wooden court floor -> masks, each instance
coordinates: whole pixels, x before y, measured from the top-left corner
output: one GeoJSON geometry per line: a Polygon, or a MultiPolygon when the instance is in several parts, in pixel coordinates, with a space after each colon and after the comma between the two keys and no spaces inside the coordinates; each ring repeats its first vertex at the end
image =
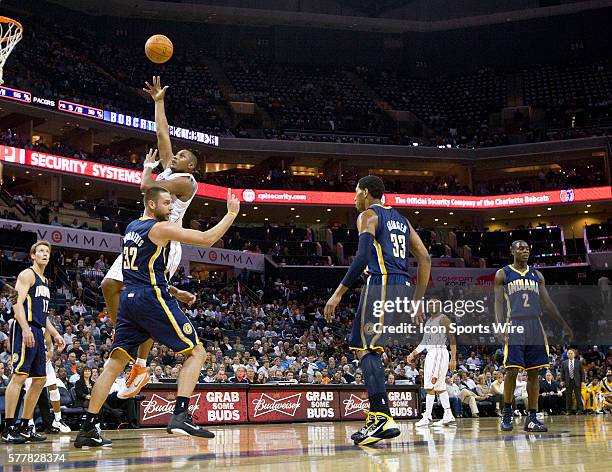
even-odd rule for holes
{"type": "Polygon", "coordinates": [[[53,435],[46,443],[12,446],[0,445],[1,470],[30,471],[59,470],[82,471],[119,471],[192,470],[284,472],[311,471],[372,472],[429,471],[494,472],[510,470],[553,471],[559,472],[574,471],[612,470],[612,415],[573,417],[548,417],[544,420],[550,432],[530,435],[522,431],[523,419],[515,419],[515,431],[507,433],[499,433],[497,418],[460,419],[456,427],[415,429],[415,421],[400,421],[401,436],[392,441],[369,448],[354,447],[349,437],[360,424],[356,422],[295,424],[244,425],[211,428],[217,436],[212,440],[201,440],[188,437],[167,435],[162,429],[148,429],[105,432],[113,442],[112,448],[75,450],[71,442],[76,433],[63,436],[53,435]]]}

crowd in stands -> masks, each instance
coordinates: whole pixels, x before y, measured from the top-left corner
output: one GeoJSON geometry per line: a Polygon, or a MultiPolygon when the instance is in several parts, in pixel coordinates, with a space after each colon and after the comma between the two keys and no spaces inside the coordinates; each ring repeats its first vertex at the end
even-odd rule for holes
{"type": "Polygon", "coordinates": [[[612,98],[611,66],[609,60],[579,65],[533,67],[522,72],[525,104],[546,110],[546,123],[533,123],[519,112],[511,131],[491,117],[507,106],[506,73],[484,67],[476,73],[430,78],[419,78],[397,72],[362,66],[351,70],[312,65],[283,64],[262,56],[203,50],[203,46],[187,42],[181,45],[168,65],[152,65],[134,41],[124,41],[100,31],[93,20],[72,15],[36,15],[28,23],[28,41],[22,41],[11,56],[11,86],[32,91],[38,96],[62,99],[141,117],[152,117],[152,104],[140,88],[154,73],[171,86],[167,101],[168,115],[172,124],[224,136],[327,142],[410,145],[475,148],[505,145],[513,142],[506,133],[522,134],[521,142],[533,142],[610,134],[612,121],[609,111],[612,98]],[[230,100],[246,100],[255,104],[263,116],[235,117],[230,100]],[[385,109],[412,113],[419,125],[408,133],[385,109]],[[233,91],[222,93],[218,78],[211,73],[207,60],[215,62],[233,91]]]}
{"type": "Polygon", "coordinates": [[[336,68],[304,67],[251,61],[250,62],[239,61],[225,70],[237,93],[252,100],[270,114],[280,130],[302,130],[335,132],[356,132],[368,134],[384,134],[390,130],[390,119],[363,92],[344,71],[336,68]]]}
{"type": "MultiPolygon", "coordinates": [[[[351,292],[330,324],[321,315],[330,291],[312,289],[297,281],[274,280],[261,274],[242,272],[238,278],[245,286],[249,286],[259,297],[249,297],[234,283],[214,276],[204,281],[188,276],[181,268],[173,280],[176,286],[198,295],[195,305],[183,307],[195,326],[207,352],[199,381],[203,383],[221,383],[234,382],[259,384],[277,382],[313,384],[363,384],[361,371],[346,343],[359,295],[351,292]]],[[[112,330],[110,319],[99,290],[99,283],[109,264],[107,256],[90,257],[55,249],[47,271],[53,296],[49,316],[64,338],[66,345],[64,352],[54,354],[53,363],[61,383],[68,390],[75,385],[84,398],[98,377],[109,354],[112,330]]],[[[459,346],[458,371],[446,378],[455,416],[499,415],[500,394],[503,390],[503,351],[500,346],[459,346]]],[[[589,346],[578,351],[586,366],[583,411],[597,413],[612,407],[600,394],[599,384],[612,368],[612,348],[589,346]]],[[[422,384],[424,356],[412,365],[406,363],[406,356],[414,347],[396,341],[385,349],[384,361],[387,383],[422,384]]],[[[542,390],[553,394],[541,397],[541,410],[551,415],[571,410],[565,407],[561,381],[561,362],[567,358],[568,345],[550,345],[550,368],[542,374],[542,383],[549,382],[542,390]]],[[[183,355],[155,343],[148,358],[153,382],[177,379],[184,360],[183,355]]],[[[0,381],[6,387],[13,368],[8,346],[9,321],[13,316],[12,302],[7,293],[0,298],[0,381]]],[[[526,407],[527,394],[524,376],[520,374],[515,393],[515,414],[520,415],[526,407]]],[[[71,401],[68,397],[63,403],[66,407],[71,401]]]]}

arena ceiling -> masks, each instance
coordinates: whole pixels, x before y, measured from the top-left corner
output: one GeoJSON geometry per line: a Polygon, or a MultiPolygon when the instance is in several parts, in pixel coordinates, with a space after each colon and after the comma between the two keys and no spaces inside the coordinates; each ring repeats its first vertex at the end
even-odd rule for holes
{"type": "MultiPolygon", "coordinates": [[[[576,13],[584,11],[612,7],[612,0],[506,0],[502,2],[484,2],[480,0],[464,0],[460,2],[445,0],[336,0],[332,1],[316,0],[169,0],[165,1],[135,0],[50,0],[48,1],[86,14],[179,21],[258,26],[289,26],[394,33],[439,31],[576,13]]],[[[22,3],[27,4],[30,0],[8,0],[7,4],[22,3]]]]}

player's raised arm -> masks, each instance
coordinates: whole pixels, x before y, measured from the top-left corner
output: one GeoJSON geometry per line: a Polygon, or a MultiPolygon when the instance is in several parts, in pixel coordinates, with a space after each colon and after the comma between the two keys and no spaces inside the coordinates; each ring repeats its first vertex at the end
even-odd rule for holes
{"type": "Polygon", "coordinates": [[[211,246],[221,239],[230,227],[240,211],[240,201],[231,193],[231,189],[228,189],[227,206],[228,212],[219,223],[212,228],[204,232],[200,231],[182,228],[168,221],[158,223],[150,230],[149,234],[150,240],[157,244],[162,244],[168,241],[174,241],[201,246],[211,246]]]}
{"type": "Polygon", "coordinates": [[[503,314],[503,298],[504,290],[503,286],[505,281],[505,273],[503,269],[499,269],[496,273],[495,278],[494,293],[495,299],[494,310],[495,318],[497,323],[502,323],[504,319],[503,314]]]}
{"type": "Polygon", "coordinates": [[[326,304],[324,311],[324,316],[328,321],[332,319],[336,308],[344,294],[353,286],[360,276],[368,263],[369,253],[373,245],[377,224],[378,218],[375,211],[368,209],[360,214],[357,220],[357,228],[359,232],[359,239],[357,253],[352,262],[345,276],[335,291],[326,304]]]}
{"type": "Polygon", "coordinates": [[[144,162],[140,188],[143,193],[154,186],[161,187],[165,189],[172,194],[180,198],[184,196],[191,196],[193,192],[192,183],[188,177],[179,177],[175,179],[167,180],[154,180],[152,172],[157,167],[160,162],[156,160],[158,152],[157,149],[150,149],[148,152],[144,162]]]}
{"type": "Polygon", "coordinates": [[[155,104],[155,120],[157,141],[157,145],[162,166],[165,170],[169,166],[173,155],[168,122],[166,117],[164,100],[166,91],[168,86],[161,87],[160,76],[154,76],[152,80],[153,84],[145,83],[146,87],[142,89],[151,96],[155,104]]]}
{"type": "MultiPolygon", "coordinates": [[[[422,306],[418,302],[423,299],[428,285],[431,271],[431,257],[418,234],[408,222],[410,235],[409,243],[410,251],[417,261],[417,281],[413,299],[418,304],[415,306],[422,306]]],[[[419,322],[422,321],[422,311],[420,308],[415,315],[415,321],[419,322]]]]}
{"type": "Polygon", "coordinates": [[[540,271],[536,271],[536,273],[540,279],[539,288],[540,295],[540,299],[542,304],[543,311],[547,313],[547,314],[561,325],[571,341],[573,340],[574,336],[573,331],[565,320],[564,320],[555,304],[552,300],[549,294],[545,285],[545,281],[543,276],[540,271]]]}
{"type": "Polygon", "coordinates": [[[29,290],[35,282],[35,277],[32,270],[26,269],[19,274],[16,285],[17,294],[17,302],[14,306],[15,319],[19,324],[21,328],[24,342],[29,349],[35,346],[35,340],[26,317],[24,305],[29,290]]]}

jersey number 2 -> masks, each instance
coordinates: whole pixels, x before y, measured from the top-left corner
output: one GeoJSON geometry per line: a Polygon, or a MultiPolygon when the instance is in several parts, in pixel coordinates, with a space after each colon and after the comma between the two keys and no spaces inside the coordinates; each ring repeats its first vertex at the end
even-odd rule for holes
{"type": "Polygon", "coordinates": [[[522,293],[523,301],[523,307],[528,308],[530,307],[529,301],[529,297],[528,294],[524,293],[523,295],[522,293]]]}
{"type": "Polygon", "coordinates": [[[123,254],[123,268],[129,270],[138,270],[138,266],[135,265],[135,261],[137,256],[137,247],[124,247],[123,254]]]}
{"type": "Polygon", "coordinates": [[[393,253],[394,257],[396,257],[404,259],[406,255],[406,239],[405,235],[391,233],[390,238],[393,245],[393,253]]]}

